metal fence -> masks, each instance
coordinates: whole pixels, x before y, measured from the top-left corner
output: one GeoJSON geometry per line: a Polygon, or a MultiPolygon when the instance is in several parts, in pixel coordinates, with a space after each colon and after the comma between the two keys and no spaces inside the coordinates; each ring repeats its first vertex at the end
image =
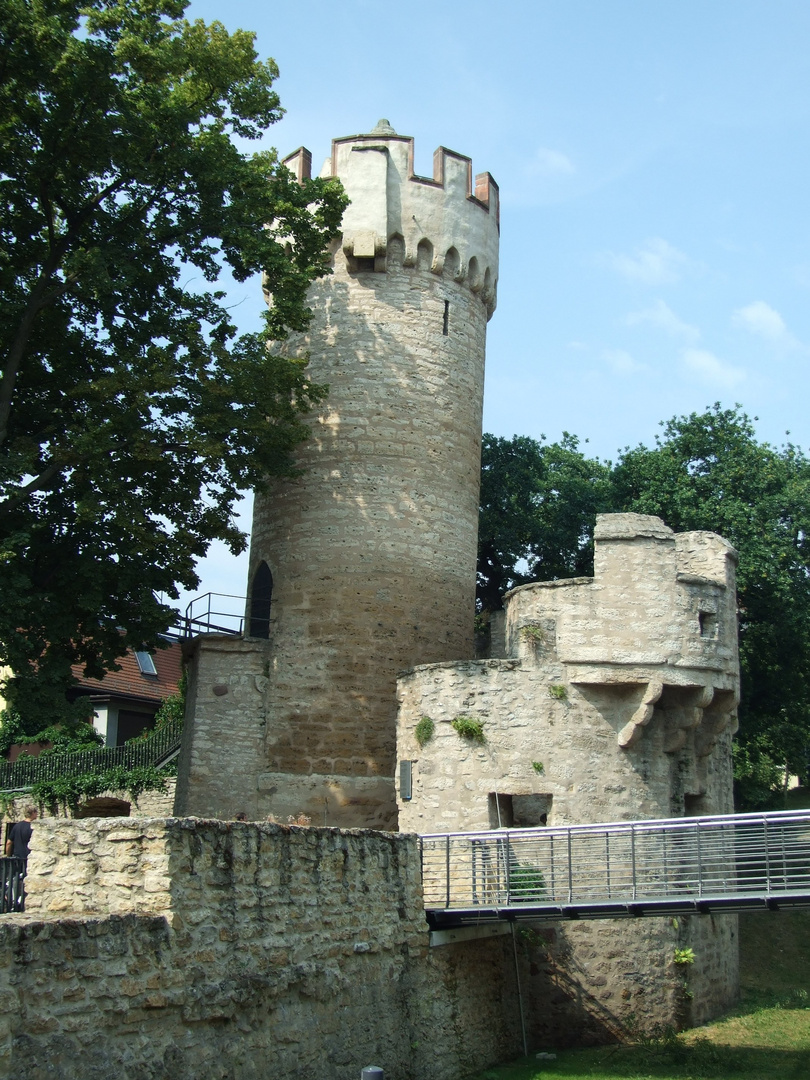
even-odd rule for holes
{"type": "Polygon", "coordinates": [[[782,812],[531,829],[504,829],[485,832],[424,835],[421,842],[425,905],[434,924],[457,925],[489,918],[607,917],[717,910],[739,910],[757,906],[810,905],[810,812],[782,812]]]}
{"type": "Polygon", "coordinates": [[[185,614],[180,620],[178,628],[182,636],[188,638],[200,633],[219,633],[239,635],[244,632],[247,597],[230,594],[222,594],[209,592],[195,598],[187,605],[185,614]]]}
{"type": "Polygon", "coordinates": [[[0,762],[0,791],[21,791],[37,782],[91,772],[100,773],[116,767],[133,768],[140,766],[152,766],[159,767],[173,757],[179,749],[182,735],[182,720],[175,720],[151,734],[143,742],[117,747],[105,747],[68,754],[47,754],[34,758],[22,758],[12,763],[0,762]]]}
{"type": "Polygon", "coordinates": [[[15,911],[23,911],[25,898],[24,885],[24,861],[20,858],[13,856],[9,857],[0,857],[0,913],[7,913],[15,911]]]}

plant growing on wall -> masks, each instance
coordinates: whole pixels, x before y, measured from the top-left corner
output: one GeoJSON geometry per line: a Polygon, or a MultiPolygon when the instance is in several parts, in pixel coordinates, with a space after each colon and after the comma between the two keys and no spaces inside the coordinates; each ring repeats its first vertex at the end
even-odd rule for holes
{"type": "Polygon", "coordinates": [[[549,695],[556,700],[562,701],[567,699],[567,690],[565,686],[561,684],[551,684],[549,687],[549,695]]]}
{"type": "Polygon", "coordinates": [[[425,715],[419,720],[414,730],[414,734],[417,742],[421,748],[432,739],[435,729],[435,725],[433,720],[429,716],[425,715]]]}
{"type": "Polygon", "coordinates": [[[452,721],[452,726],[459,735],[461,737],[477,743],[482,744],[486,741],[483,729],[483,723],[472,716],[461,714],[452,721]]]}
{"type": "Polygon", "coordinates": [[[521,635],[527,640],[536,648],[546,643],[547,639],[547,633],[542,626],[534,625],[528,625],[521,628],[521,635]]]}
{"type": "Polygon", "coordinates": [[[674,948],[673,961],[676,965],[692,965],[695,961],[695,955],[693,949],[689,947],[685,948],[674,948]]]}

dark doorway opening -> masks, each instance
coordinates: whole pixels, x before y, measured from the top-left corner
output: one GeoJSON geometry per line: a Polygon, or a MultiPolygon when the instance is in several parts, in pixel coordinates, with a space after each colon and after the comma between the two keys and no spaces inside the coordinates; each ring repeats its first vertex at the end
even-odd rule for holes
{"type": "Polygon", "coordinates": [[[252,583],[250,603],[249,636],[257,638],[269,638],[270,623],[270,613],[273,585],[273,579],[272,574],[266,562],[262,561],[254,574],[252,583]]]}

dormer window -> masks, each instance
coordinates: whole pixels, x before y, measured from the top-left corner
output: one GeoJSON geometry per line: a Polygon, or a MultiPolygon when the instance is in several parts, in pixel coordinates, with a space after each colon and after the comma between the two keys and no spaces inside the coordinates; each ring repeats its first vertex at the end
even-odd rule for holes
{"type": "Polygon", "coordinates": [[[146,651],[135,651],[134,654],[141,674],[149,676],[157,677],[158,673],[152,655],[146,651]]]}

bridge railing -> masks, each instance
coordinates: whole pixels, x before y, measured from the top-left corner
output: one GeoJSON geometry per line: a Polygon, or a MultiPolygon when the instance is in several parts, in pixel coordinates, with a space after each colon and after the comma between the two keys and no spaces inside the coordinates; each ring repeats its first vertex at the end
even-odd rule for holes
{"type": "Polygon", "coordinates": [[[548,915],[610,915],[746,907],[752,903],[805,898],[810,905],[810,812],[801,811],[526,829],[502,829],[483,832],[423,835],[421,841],[425,907],[433,911],[494,912],[500,910],[545,909],[548,915]]]}

